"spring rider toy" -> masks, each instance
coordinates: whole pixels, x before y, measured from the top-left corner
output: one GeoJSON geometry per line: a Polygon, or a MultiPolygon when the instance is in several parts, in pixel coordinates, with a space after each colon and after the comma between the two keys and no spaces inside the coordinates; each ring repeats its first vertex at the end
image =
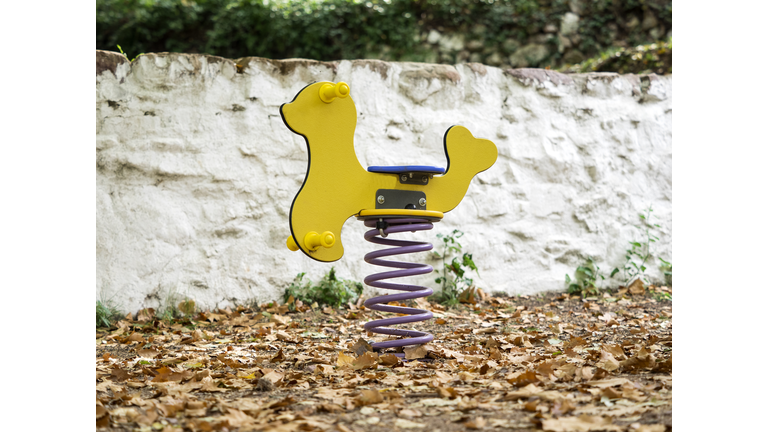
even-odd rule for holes
{"type": "Polygon", "coordinates": [[[369,286],[405,292],[367,299],[364,305],[370,309],[407,315],[367,322],[364,327],[371,332],[408,338],[373,343],[376,350],[428,343],[434,338],[431,334],[419,331],[390,328],[385,326],[423,321],[432,318],[431,312],[415,308],[386,305],[390,302],[425,297],[434,293],[430,288],[416,285],[391,283],[383,280],[432,273],[431,265],[386,260],[381,258],[432,250],[431,243],[391,239],[390,234],[428,230],[463,199],[472,177],[494,165],[497,157],[497,147],[489,140],[476,138],[463,126],[451,126],[444,135],[444,148],[448,164],[446,168],[419,165],[362,167],[355,154],[353,142],[357,113],[347,83],[316,82],[303,88],[290,103],[283,104],[280,109],[283,121],[291,131],[305,138],[309,155],[306,177],[292,204],[289,217],[291,234],[286,241],[289,250],[301,251],[312,259],[323,262],[332,262],[341,258],[344,251],[340,235],[343,224],[350,216],[355,216],[371,229],[363,236],[368,242],[394,247],[369,253],[363,258],[370,264],[398,269],[368,276],[364,281],[369,286]]]}

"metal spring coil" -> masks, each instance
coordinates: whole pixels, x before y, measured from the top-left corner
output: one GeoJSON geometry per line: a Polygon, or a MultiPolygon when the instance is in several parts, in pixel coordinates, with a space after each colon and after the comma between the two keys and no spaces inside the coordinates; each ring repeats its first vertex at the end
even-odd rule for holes
{"type": "MultiPolygon", "coordinates": [[[[396,218],[383,220],[379,219],[379,227],[384,226],[384,228],[375,228],[366,232],[364,237],[368,242],[395,247],[371,252],[365,255],[364,260],[370,264],[400,269],[371,275],[365,278],[364,283],[373,287],[403,291],[403,293],[373,297],[364,302],[365,307],[373,310],[411,315],[382,319],[368,322],[363,326],[366,330],[374,333],[407,337],[407,338],[374,343],[371,345],[376,350],[428,343],[434,339],[433,335],[422,331],[387,328],[386,326],[429,320],[433,316],[431,312],[415,308],[387,305],[386,303],[426,297],[433,293],[432,289],[417,285],[382,282],[383,280],[431,273],[434,268],[429,265],[416,263],[385,260],[380,258],[385,257],[428,251],[433,248],[431,243],[384,238],[391,234],[413,231],[431,230],[433,226],[429,220],[417,218],[396,218]]],[[[377,227],[377,220],[365,220],[365,225],[369,227],[377,227]]]]}

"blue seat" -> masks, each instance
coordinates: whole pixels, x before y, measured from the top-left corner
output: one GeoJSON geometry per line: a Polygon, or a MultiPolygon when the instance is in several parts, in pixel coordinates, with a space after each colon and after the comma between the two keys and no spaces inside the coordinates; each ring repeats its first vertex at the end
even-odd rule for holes
{"type": "Polygon", "coordinates": [[[416,165],[411,165],[407,166],[368,166],[368,172],[397,174],[415,172],[433,174],[445,174],[445,169],[440,167],[416,165]]]}

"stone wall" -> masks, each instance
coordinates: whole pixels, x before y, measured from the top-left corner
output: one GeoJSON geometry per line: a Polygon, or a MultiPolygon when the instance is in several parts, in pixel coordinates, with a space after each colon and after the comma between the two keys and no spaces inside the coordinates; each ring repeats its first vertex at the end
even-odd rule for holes
{"type": "MultiPolygon", "coordinates": [[[[176,298],[193,298],[202,308],[276,299],[299,271],[316,281],[331,267],[286,249],[289,207],[305,176],[307,157],[305,141],[285,128],[278,109],[308,83],[323,80],[348,82],[359,112],[355,148],[362,165],[420,164],[445,166],[441,137],[449,126],[461,123],[476,136],[493,140],[500,151],[497,164],[474,179],[463,202],[422,239],[459,228],[466,233],[461,242],[480,268],[477,285],[489,292],[526,293],[563,289],[564,277],[591,255],[605,272],[622,265],[629,240],[639,238],[637,213],[651,204],[662,228],[659,242],[654,245],[659,256],[671,261],[672,77],[601,74],[566,75],[539,69],[500,69],[479,64],[439,65],[361,60],[326,63],[307,60],[228,59],[196,54],[145,54],[132,63],[119,54],[97,50],[96,102],[97,208],[97,299],[111,300],[126,311],[159,306],[176,298]]],[[[350,218],[341,234],[347,253],[335,265],[339,276],[360,280],[377,269],[361,259],[373,247],[362,239],[363,224],[350,218]]],[[[656,262],[648,267],[652,277],[661,278],[656,262]]],[[[434,287],[433,276],[415,280],[434,287]]]]}
{"type": "MultiPolygon", "coordinates": [[[[594,17],[596,4],[590,4],[582,0],[568,0],[568,11],[540,28],[531,26],[534,31],[524,38],[511,36],[499,44],[489,37],[487,26],[478,23],[472,26],[465,26],[459,29],[438,28],[420,32],[418,39],[425,54],[424,61],[447,64],[473,62],[504,68],[521,68],[550,66],[554,68],[581,63],[589,57],[596,56],[606,48],[596,49],[594,40],[599,33],[599,45],[606,47],[617,47],[628,48],[628,40],[658,41],[672,38],[671,22],[659,17],[653,8],[646,7],[636,13],[624,13],[619,4],[614,6],[616,15],[596,29],[596,23],[590,19],[594,17]]],[[[389,47],[385,46],[381,51],[369,53],[371,58],[391,58],[389,47]]]]}

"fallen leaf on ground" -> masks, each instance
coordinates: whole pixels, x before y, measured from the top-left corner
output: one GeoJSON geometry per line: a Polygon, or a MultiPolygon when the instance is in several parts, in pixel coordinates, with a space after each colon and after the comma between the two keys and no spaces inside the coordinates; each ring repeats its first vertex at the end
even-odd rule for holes
{"type": "Polygon", "coordinates": [[[426,427],[426,425],[421,423],[417,423],[412,421],[400,418],[399,418],[395,421],[394,426],[396,427],[405,429],[418,428],[422,428],[426,427]]]}
{"type": "Polygon", "coordinates": [[[351,365],[353,370],[359,370],[371,368],[376,368],[378,364],[378,357],[375,353],[371,352],[366,352],[354,360],[351,365]]]}
{"type": "Polygon", "coordinates": [[[602,431],[624,431],[623,427],[612,424],[612,419],[598,416],[580,415],[582,416],[562,417],[542,420],[542,427],[544,431],[561,432],[579,432],[602,431]]]}
{"type": "Polygon", "coordinates": [[[639,279],[635,279],[629,286],[628,289],[631,295],[640,295],[644,294],[645,290],[645,288],[644,284],[642,280],[638,278],[639,279]]]}
{"type": "Polygon", "coordinates": [[[601,356],[600,361],[596,363],[596,366],[610,372],[615,370],[619,368],[620,364],[609,351],[601,350],[601,356]]]}
{"type": "Polygon", "coordinates": [[[384,401],[384,398],[378,390],[362,390],[360,395],[356,398],[357,404],[362,406],[380,403],[384,401]]]}
{"type": "Polygon", "coordinates": [[[337,366],[340,368],[352,367],[352,364],[355,360],[355,358],[346,354],[342,353],[339,353],[338,356],[337,362],[337,366]]]}
{"type": "Polygon", "coordinates": [[[478,417],[476,418],[468,421],[464,423],[464,426],[468,429],[476,430],[481,429],[483,429],[486,425],[486,420],[482,417],[478,417]]]}
{"type": "Polygon", "coordinates": [[[420,359],[426,357],[428,351],[425,345],[416,345],[418,346],[404,348],[403,350],[405,354],[405,358],[410,360],[413,359],[420,359]]]}
{"type": "Polygon", "coordinates": [[[384,365],[390,367],[397,365],[399,363],[401,363],[400,358],[393,354],[386,354],[378,357],[379,361],[379,362],[384,365]]]}
{"type": "Polygon", "coordinates": [[[351,348],[351,351],[358,355],[362,355],[366,352],[373,352],[373,348],[369,343],[362,338],[359,338],[356,342],[351,348]]]}

